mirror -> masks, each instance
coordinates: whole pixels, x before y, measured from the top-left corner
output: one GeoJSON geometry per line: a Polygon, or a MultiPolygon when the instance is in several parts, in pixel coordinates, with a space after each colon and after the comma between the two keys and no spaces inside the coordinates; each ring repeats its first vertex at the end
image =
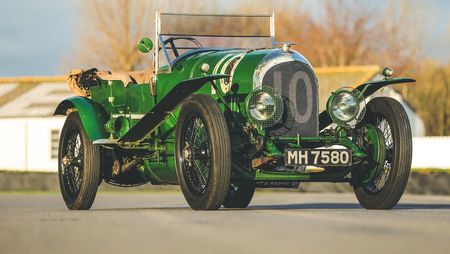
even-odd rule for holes
{"type": "Polygon", "coordinates": [[[144,37],[139,41],[137,46],[139,51],[143,53],[147,53],[151,51],[153,47],[153,44],[152,40],[146,37],[144,37]]]}

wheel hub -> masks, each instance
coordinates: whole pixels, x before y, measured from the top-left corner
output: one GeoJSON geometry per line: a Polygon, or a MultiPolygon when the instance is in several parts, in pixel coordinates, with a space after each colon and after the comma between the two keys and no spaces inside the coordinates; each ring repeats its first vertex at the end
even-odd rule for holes
{"type": "Polygon", "coordinates": [[[72,160],[74,159],[70,157],[72,156],[67,155],[63,157],[61,161],[64,166],[66,167],[72,165],[72,160]]]}
{"type": "Polygon", "coordinates": [[[378,176],[384,167],[384,163],[386,155],[385,139],[382,132],[374,126],[369,124],[364,130],[361,134],[365,136],[360,136],[355,138],[355,142],[359,145],[361,145],[368,154],[368,158],[367,163],[369,164],[364,165],[364,169],[365,173],[360,180],[363,183],[367,183],[378,176]]]}
{"type": "Polygon", "coordinates": [[[187,162],[188,166],[192,166],[192,158],[193,153],[191,147],[187,143],[186,141],[186,146],[183,152],[183,159],[187,162]]]}

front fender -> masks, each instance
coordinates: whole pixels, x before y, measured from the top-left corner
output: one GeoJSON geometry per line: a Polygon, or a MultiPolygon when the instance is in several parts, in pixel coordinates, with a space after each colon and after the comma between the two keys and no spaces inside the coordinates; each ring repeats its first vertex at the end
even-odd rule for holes
{"type": "Polygon", "coordinates": [[[55,110],[54,115],[66,115],[66,112],[70,109],[74,109],[78,112],[84,129],[89,138],[93,141],[104,138],[109,137],[104,127],[106,122],[108,118],[106,113],[102,107],[98,104],[87,98],[83,97],[76,96],[67,99],[61,102],[55,110]]]}
{"type": "Polygon", "coordinates": [[[416,81],[416,80],[409,78],[394,78],[390,79],[375,81],[370,82],[359,85],[356,89],[361,92],[365,99],[371,95],[380,89],[388,85],[403,83],[411,83],[416,81]]]}
{"type": "MultiPolygon", "coordinates": [[[[411,83],[416,81],[416,80],[409,78],[391,78],[393,79],[388,79],[370,82],[362,84],[355,88],[357,90],[362,93],[365,99],[380,89],[388,85],[403,83],[411,83]]],[[[319,130],[322,130],[328,126],[332,123],[332,121],[326,110],[325,110],[319,114],[319,130]]]]}

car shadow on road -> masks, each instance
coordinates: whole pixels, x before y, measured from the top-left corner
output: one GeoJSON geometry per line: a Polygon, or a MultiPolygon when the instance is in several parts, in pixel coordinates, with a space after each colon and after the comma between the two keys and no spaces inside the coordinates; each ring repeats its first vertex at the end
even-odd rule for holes
{"type": "MultiPolygon", "coordinates": [[[[267,210],[349,210],[354,209],[365,210],[362,206],[357,203],[303,203],[301,204],[286,204],[264,205],[251,205],[247,208],[239,209],[221,209],[218,211],[244,211],[267,210]]],[[[159,207],[137,207],[99,208],[95,208],[91,210],[98,211],[129,211],[148,210],[146,211],[155,210],[178,211],[192,211],[192,209],[186,206],[176,207],[159,207]]],[[[450,204],[428,204],[406,203],[401,203],[396,206],[393,210],[434,210],[439,209],[450,210],[450,204]]]]}
{"type": "MultiPolygon", "coordinates": [[[[362,206],[356,203],[304,203],[302,204],[293,204],[271,205],[253,205],[248,208],[250,210],[298,210],[315,209],[324,210],[328,209],[333,210],[338,209],[336,210],[343,209],[341,210],[352,209],[364,209],[362,206]]],[[[396,206],[393,210],[425,210],[442,209],[446,209],[450,210],[450,204],[427,204],[405,203],[401,203],[396,206]]]]}
{"type": "Polygon", "coordinates": [[[153,207],[119,207],[115,208],[109,207],[108,208],[96,207],[90,210],[93,211],[136,211],[143,210],[141,211],[150,210],[160,210],[177,211],[188,210],[186,211],[192,210],[191,208],[187,206],[185,207],[162,207],[164,206],[159,207],[155,206],[156,207],[151,206],[153,207]]]}

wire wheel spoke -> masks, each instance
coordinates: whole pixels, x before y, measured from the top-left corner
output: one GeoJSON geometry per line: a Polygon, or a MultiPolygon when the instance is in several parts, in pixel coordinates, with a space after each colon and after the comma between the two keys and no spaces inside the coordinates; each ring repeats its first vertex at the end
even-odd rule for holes
{"type": "Polygon", "coordinates": [[[82,182],[83,176],[83,147],[80,132],[75,128],[71,128],[68,132],[63,144],[63,150],[61,156],[61,165],[63,177],[63,183],[65,186],[68,193],[71,197],[76,197],[79,193],[81,189],[82,182]]]}
{"type": "Polygon", "coordinates": [[[194,159],[194,163],[193,166],[195,170],[195,171],[199,177],[200,181],[202,185],[202,186],[206,186],[207,182],[207,178],[202,170],[201,166],[200,166],[198,161],[194,159]]]}
{"type": "Polygon", "coordinates": [[[188,186],[192,192],[198,195],[204,194],[209,182],[211,158],[211,153],[210,142],[207,129],[204,120],[197,114],[192,113],[186,120],[186,123],[184,128],[181,148],[182,150],[182,158],[183,172],[187,180],[188,186]]]}

